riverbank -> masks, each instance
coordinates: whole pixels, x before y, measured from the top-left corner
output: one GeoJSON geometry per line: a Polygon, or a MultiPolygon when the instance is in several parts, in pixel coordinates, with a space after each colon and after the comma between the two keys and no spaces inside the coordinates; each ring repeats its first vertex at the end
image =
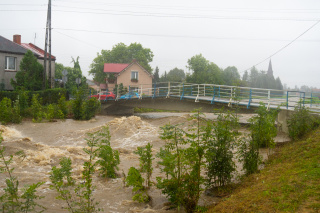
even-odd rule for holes
{"type": "Polygon", "coordinates": [[[258,173],[245,178],[241,182],[229,196],[224,198],[215,206],[210,208],[209,213],[218,212],[320,212],[320,127],[301,140],[284,144],[275,148],[275,154],[271,155],[265,164],[265,168],[258,173]]]}

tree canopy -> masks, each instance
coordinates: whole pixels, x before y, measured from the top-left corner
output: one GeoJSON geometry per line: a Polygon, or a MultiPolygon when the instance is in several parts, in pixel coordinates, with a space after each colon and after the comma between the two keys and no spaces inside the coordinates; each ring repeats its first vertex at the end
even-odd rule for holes
{"type": "Polygon", "coordinates": [[[95,58],[90,66],[91,70],[88,73],[94,76],[93,80],[101,83],[105,82],[106,75],[103,71],[104,63],[131,63],[133,59],[134,59],[149,72],[152,73],[152,69],[149,63],[153,61],[153,52],[149,48],[145,48],[139,43],[132,43],[128,46],[123,43],[118,43],[110,50],[101,50],[101,53],[98,53],[96,58],[95,58]]]}
{"type": "Polygon", "coordinates": [[[223,83],[222,72],[220,68],[214,63],[209,61],[202,56],[202,54],[201,54],[193,56],[191,59],[188,60],[188,64],[187,68],[192,71],[192,73],[187,75],[186,80],[187,82],[194,83],[206,83],[217,84],[221,84],[223,83]]]}
{"type": "Polygon", "coordinates": [[[34,55],[29,49],[24,56],[20,63],[20,71],[17,72],[15,78],[17,80],[11,79],[11,85],[13,86],[15,90],[20,89],[22,89],[34,91],[40,90],[42,89],[43,81],[43,72],[44,70],[43,65],[38,62],[36,57],[34,55]]]}
{"type": "Polygon", "coordinates": [[[167,81],[174,82],[180,82],[184,81],[185,77],[185,75],[184,70],[176,68],[175,68],[171,70],[170,70],[166,76],[167,81]]]}
{"type": "Polygon", "coordinates": [[[72,58],[71,64],[72,62],[74,66],[72,67],[66,67],[61,64],[57,63],[56,62],[56,67],[55,78],[58,79],[62,79],[62,72],[63,70],[67,70],[68,74],[67,75],[67,82],[66,82],[64,87],[71,93],[76,89],[77,89],[78,86],[76,82],[76,78],[80,78],[81,80],[81,84],[80,82],[79,87],[87,88],[86,77],[82,75],[82,73],[79,61],[79,55],[76,59],[72,58]]]}

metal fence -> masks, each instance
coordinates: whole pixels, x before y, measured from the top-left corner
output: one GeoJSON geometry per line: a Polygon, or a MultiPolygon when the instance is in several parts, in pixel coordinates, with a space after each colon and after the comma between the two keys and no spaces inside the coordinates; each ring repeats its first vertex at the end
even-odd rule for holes
{"type": "MultiPolygon", "coordinates": [[[[257,106],[261,103],[265,104],[268,108],[275,108],[279,107],[285,109],[293,109],[296,107],[305,107],[310,109],[311,111],[320,112],[320,93],[316,93],[297,91],[292,91],[268,89],[243,87],[209,84],[197,84],[174,82],[154,83],[151,88],[150,85],[129,86],[128,93],[134,92],[139,94],[139,96],[131,97],[141,99],[146,98],[151,98],[164,97],[168,98],[173,97],[182,99],[192,99],[196,102],[203,101],[208,101],[212,104],[217,103],[227,103],[229,106],[234,104],[245,105],[248,109],[252,106],[257,106]]],[[[120,100],[121,95],[117,94],[116,100],[120,100]]]]}

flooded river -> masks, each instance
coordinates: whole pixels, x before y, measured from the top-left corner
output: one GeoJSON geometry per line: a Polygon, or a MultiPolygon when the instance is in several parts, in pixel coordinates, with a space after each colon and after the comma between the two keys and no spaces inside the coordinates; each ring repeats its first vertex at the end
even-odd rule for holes
{"type": "MultiPolygon", "coordinates": [[[[131,200],[132,195],[131,188],[124,187],[122,173],[123,171],[126,175],[131,166],[138,168],[139,164],[139,157],[132,152],[139,146],[145,146],[149,141],[153,146],[153,154],[155,155],[160,149],[164,145],[164,141],[159,139],[159,128],[167,123],[174,124],[184,123],[187,127],[189,121],[186,119],[191,116],[186,113],[149,113],[126,117],[104,116],[97,116],[93,119],[89,121],[78,121],[67,119],[68,120],[48,123],[34,123],[30,121],[25,121],[20,124],[0,127],[4,131],[3,135],[4,139],[3,145],[7,147],[5,152],[12,154],[19,150],[23,150],[27,156],[22,162],[16,159],[12,165],[15,169],[13,174],[20,180],[20,186],[41,181],[46,182],[40,187],[39,194],[46,197],[39,202],[47,208],[46,212],[67,212],[60,207],[65,206],[64,201],[56,200],[57,193],[49,188],[50,182],[49,176],[52,166],[57,166],[61,157],[70,157],[72,161],[74,177],[80,180],[83,162],[89,157],[82,150],[86,144],[85,139],[87,133],[98,131],[104,126],[109,125],[111,136],[111,146],[120,151],[119,178],[106,180],[98,177],[94,178],[94,183],[96,187],[94,194],[95,200],[101,203],[98,206],[103,208],[105,212],[115,213],[118,212],[142,212],[146,213],[155,212],[177,212],[168,209],[166,197],[157,189],[153,186],[150,191],[152,202],[148,204],[140,204],[131,200]]],[[[219,199],[202,194],[199,204],[211,204],[219,199]]],[[[156,182],[156,177],[161,175],[155,159],[153,164],[154,168],[154,172],[151,179],[156,182]]],[[[0,174],[0,188],[4,187],[6,174],[0,174]]],[[[214,119],[214,114],[207,114],[207,117],[214,119]]],[[[244,115],[242,119],[247,119],[249,115],[244,115]]]]}

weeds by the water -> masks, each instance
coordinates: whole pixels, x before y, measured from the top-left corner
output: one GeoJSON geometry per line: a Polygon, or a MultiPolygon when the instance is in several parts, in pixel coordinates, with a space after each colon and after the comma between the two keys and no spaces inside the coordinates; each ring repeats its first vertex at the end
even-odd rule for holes
{"type": "Polygon", "coordinates": [[[22,159],[25,157],[22,151],[17,152],[15,155],[5,156],[5,147],[2,145],[3,139],[0,131],[0,173],[7,173],[9,177],[5,179],[6,188],[3,188],[3,193],[0,193],[0,208],[1,212],[8,212],[12,213],[19,212],[43,212],[46,208],[38,203],[38,199],[39,200],[45,197],[36,194],[38,188],[45,182],[38,182],[34,184],[25,186],[24,188],[19,187],[19,180],[13,175],[14,168],[11,168],[10,165],[12,163],[14,156],[22,159]]]}

